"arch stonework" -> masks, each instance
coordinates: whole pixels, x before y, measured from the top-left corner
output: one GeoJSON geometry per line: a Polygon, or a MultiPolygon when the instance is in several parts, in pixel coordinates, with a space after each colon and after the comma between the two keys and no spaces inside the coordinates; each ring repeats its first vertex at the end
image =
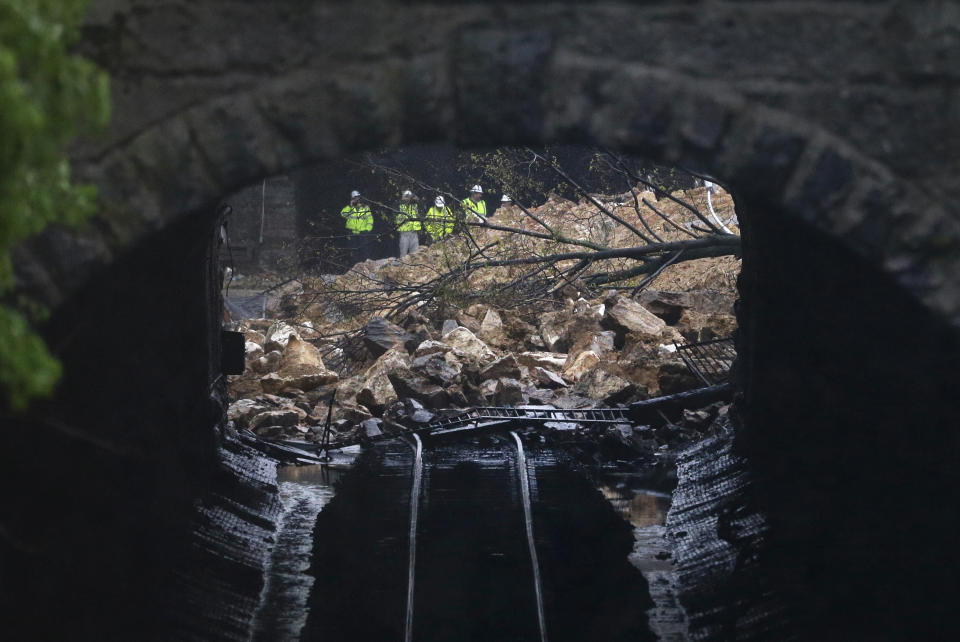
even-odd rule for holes
{"type": "Polygon", "coordinates": [[[271,3],[93,2],[82,49],[110,70],[114,78],[115,121],[106,135],[76,148],[76,175],[99,185],[105,206],[99,220],[81,235],[59,265],[21,256],[21,279],[53,306],[86,280],[91,271],[171,222],[209,209],[223,194],[265,176],[362,149],[443,140],[462,145],[585,142],[643,154],[656,161],[699,169],[723,181],[755,211],[802,220],[833,236],[893,277],[954,326],[960,326],[959,250],[960,220],[948,197],[957,193],[955,114],[960,90],[954,60],[959,48],[946,35],[959,16],[949,3],[742,2],[609,4],[585,7],[570,3],[515,6],[466,3],[450,6],[387,3],[314,5],[294,1],[271,3]]]}

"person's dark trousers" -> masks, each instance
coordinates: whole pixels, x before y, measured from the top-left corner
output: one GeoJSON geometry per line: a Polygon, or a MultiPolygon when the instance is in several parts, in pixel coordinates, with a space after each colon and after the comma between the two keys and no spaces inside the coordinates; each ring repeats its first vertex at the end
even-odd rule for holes
{"type": "Polygon", "coordinates": [[[373,257],[373,250],[374,236],[371,230],[359,233],[361,247],[360,252],[360,257],[357,262],[364,261],[373,257]]]}
{"type": "Polygon", "coordinates": [[[369,235],[363,231],[359,233],[349,233],[347,236],[347,242],[352,262],[357,263],[364,261],[369,257],[369,235]]]}

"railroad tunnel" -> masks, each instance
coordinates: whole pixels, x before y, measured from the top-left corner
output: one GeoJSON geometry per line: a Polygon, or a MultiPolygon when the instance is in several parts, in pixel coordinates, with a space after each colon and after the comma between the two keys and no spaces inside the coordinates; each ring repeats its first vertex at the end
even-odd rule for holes
{"type": "MultiPolygon", "coordinates": [[[[105,205],[97,219],[79,234],[54,229],[22,248],[16,258],[18,286],[52,308],[43,333],[66,369],[56,397],[3,422],[2,610],[9,629],[40,639],[246,639],[251,625],[247,612],[263,581],[255,569],[264,542],[195,531],[197,510],[231,511],[266,531],[271,508],[270,482],[249,458],[216,463],[225,407],[220,361],[219,199],[240,186],[313,162],[389,145],[446,141],[459,146],[586,142],[701,171],[725,184],[737,199],[744,246],[738,306],[735,449],[757,481],[750,499],[767,518],[771,533],[729,589],[746,591],[757,576],[786,602],[794,635],[806,639],[894,639],[955,634],[957,494],[958,336],[960,301],[957,288],[956,143],[948,116],[956,105],[956,15],[939,2],[825,6],[821,3],[631,5],[377,5],[385,19],[371,25],[366,9],[337,5],[202,3],[198,5],[93,2],[80,49],[109,70],[114,78],[115,121],[104,139],[85,141],[73,151],[77,175],[98,185],[105,205]],[[436,35],[416,49],[405,36],[426,26],[436,35]],[[873,62],[870,37],[897,45],[873,62]],[[372,31],[358,51],[349,34],[358,28],[372,31]],[[664,44],[674,41],[697,43],[684,54],[664,44]],[[224,599],[232,609],[215,610],[206,599],[224,599]],[[823,109],[823,92],[845,97],[823,109]],[[833,75],[816,72],[811,56],[833,75]]],[[[726,626],[735,626],[737,605],[726,603],[726,626]]]]}

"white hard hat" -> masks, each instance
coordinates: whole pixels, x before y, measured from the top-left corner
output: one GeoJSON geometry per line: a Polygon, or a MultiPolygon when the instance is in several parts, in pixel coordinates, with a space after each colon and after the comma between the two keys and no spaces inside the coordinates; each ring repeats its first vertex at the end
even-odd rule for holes
{"type": "Polygon", "coordinates": [[[501,202],[511,202],[512,200],[507,194],[503,194],[501,198],[501,202]]]}
{"type": "Polygon", "coordinates": [[[471,193],[483,193],[483,191],[480,185],[475,185],[470,189],[471,193]]]}
{"type": "Polygon", "coordinates": [[[405,190],[402,195],[404,197],[410,196],[411,197],[413,196],[413,192],[409,190],[405,190]]]}
{"type": "Polygon", "coordinates": [[[438,207],[444,207],[445,203],[444,199],[442,196],[438,196],[435,200],[435,206],[438,207]]]}
{"type": "Polygon", "coordinates": [[[351,198],[356,198],[361,196],[360,192],[356,190],[353,190],[351,193],[351,198]]]}

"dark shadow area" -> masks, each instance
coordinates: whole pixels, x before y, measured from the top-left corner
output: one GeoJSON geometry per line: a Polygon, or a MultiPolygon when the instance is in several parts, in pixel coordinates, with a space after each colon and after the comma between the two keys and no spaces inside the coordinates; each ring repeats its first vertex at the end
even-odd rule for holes
{"type": "Polygon", "coordinates": [[[338,483],[336,495],[320,514],[314,533],[313,559],[310,572],[316,579],[307,603],[309,615],[301,636],[302,640],[342,641],[403,639],[407,584],[407,562],[412,451],[403,441],[386,442],[381,448],[366,452],[357,462],[356,467],[338,483]]]}
{"type": "MultiPolygon", "coordinates": [[[[413,632],[415,640],[539,640],[533,577],[523,516],[515,447],[496,437],[485,446],[458,444],[428,447],[424,454],[425,472],[418,534],[413,632]]],[[[365,454],[359,466],[341,481],[336,497],[325,508],[316,524],[313,572],[316,576],[303,640],[349,640],[402,639],[406,604],[410,469],[410,448],[402,443],[388,442],[365,454]]],[[[651,640],[645,610],[652,606],[643,576],[627,562],[633,541],[631,529],[583,475],[559,464],[550,452],[530,466],[535,535],[542,573],[547,631],[550,640],[651,640]]]]}
{"type": "Polygon", "coordinates": [[[860,257],[805,226],[785,223],[779,217],[754,215],[744,233],[747,248],[740,281],[739,337],[742,429],[736,443],[749,460],[773,534],[760,561],[778,589],[796,605],[809,639],[948,639],[960,633],[954,606],[960,591],[960,555],[956,540],[960,494],[956,473],[960,408],[960,351],[951,328],[929,315],[902,286],[868,268],[860,257]]]}
{"type": "MultiPolygon", "coordinates": [[[[189,516],[199,477],[213,460],[215,427],[220,423],[223,409],[217,402],[214,381],[219,370],[219,280],[217,274],[213,216],[197,215],[158,233],[95,278],[48,322],[42,331],[65,368],[55,398],[35,406],[27,416],[0,415],[0,472],[4,536],[0,540],[0,609],[7,639],[127,640],[162,627],[158,605],[170,592],[170,570],[176,550],[187,544],[189,516]]],[[[38,250],[55,256],[59,249],[51,244],[38,250]]]]}
{"type": "MultiPolygon", "coordinates": [[[[561,463],[536,467],[536,500],[533,507],[536,542],[543,575],[544,596],[550,640],[571,642],[585,640],[632,641],[655,640],[656,636],[648,628],[646,611],[654,606],[646,582],[639,571],[627,561],[634,544],[633,529],[583,474],[561,463]]],[[[539,454],[532,452],[528,456],[534,461],[539,454]]]]}

